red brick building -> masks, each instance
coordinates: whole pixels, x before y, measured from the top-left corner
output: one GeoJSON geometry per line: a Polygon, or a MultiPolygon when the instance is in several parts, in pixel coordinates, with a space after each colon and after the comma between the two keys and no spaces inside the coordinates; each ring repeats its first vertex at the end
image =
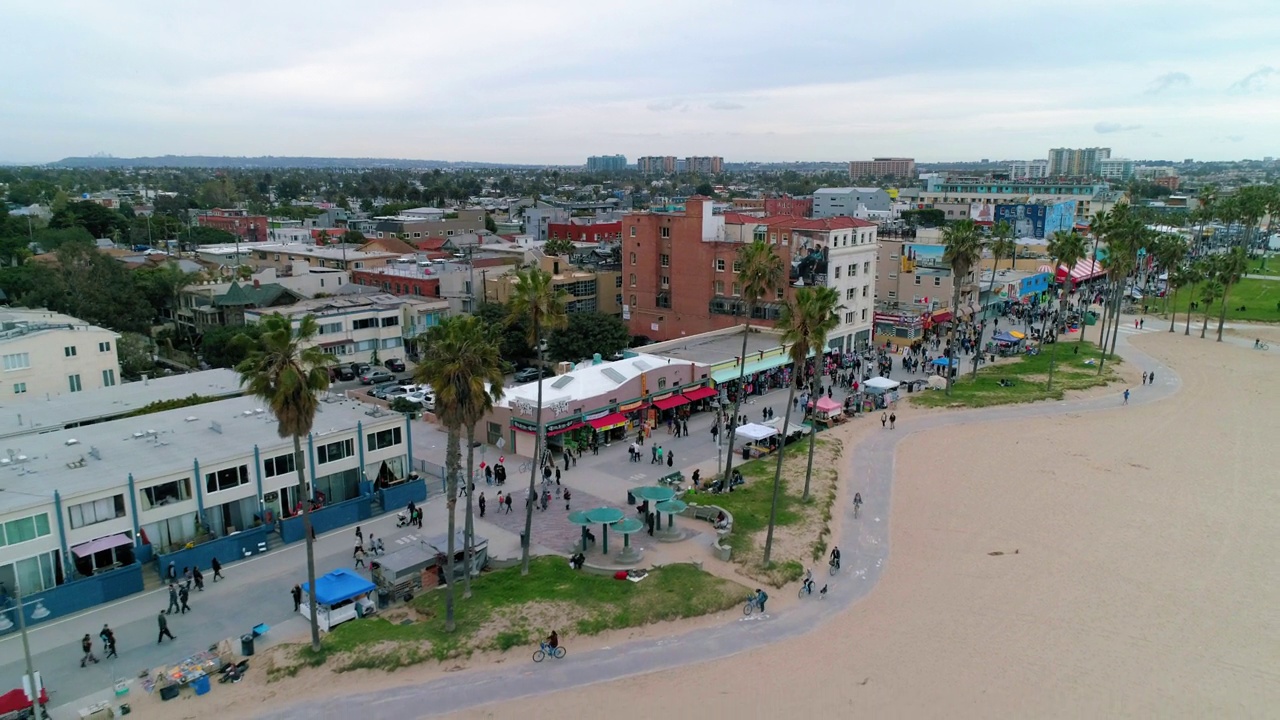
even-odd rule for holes
{"type": "Polygon", "coordinates": [[[789,216],[801,218],[806,218],[812,215],[813,202],[811,198],[795,198],[788,195],[784,195],[780,197],[758,198],[735,198],[731,201],[735,210],[740,210],[744,212],[762,212],[767,216],[789,216]]]}
{"type": "Polygon", "coordinates": [[[213,209],[199,213],[197,217],[197,222],[200,226],[216,228],[230,233],[247,242],[265,242],[268,238],[268,216],[249,215],[247,210],[237,209],[213,209]]]}
{"type": "Polygon", "coordinates": [[[379,288],[383,291],[399,296],[410,296],[436,298],[440,297],[440,280],[438,276],[429,276],[417,268],[409,269],[390,267],[355,270],[350,271],[352,283],[379,288]]]}
{"type": "Polygon", "coordinates": [[[548,239],[566,239],[577,242],[597,242],[612,241],[620,238],[622,230],[622,221],[608,222],[596,222],[588,218],[582,218],[580,222],[556,223],[547,223],[548,239]]]}
{"type": "Polygon", "coordinates": [[[1152,183],[1168,189],[1172,191],[1177,191],[1180,186],[1180,177],[1176,175],[1167,175],[1163,176],[1155,177],[1151,179],[1152,183]]]}

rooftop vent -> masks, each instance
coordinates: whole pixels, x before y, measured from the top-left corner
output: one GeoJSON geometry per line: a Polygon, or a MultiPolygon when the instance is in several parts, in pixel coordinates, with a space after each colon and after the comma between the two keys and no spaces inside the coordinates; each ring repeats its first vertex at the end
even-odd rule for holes
{"type": "Polygon", "coordinates": [[[193,422],[198,420],[199,419],[195,416],[188,416],[183,420],[186,422],[193,422]]]}
{"type": "Polygon", "coordinates": [[[69,446],[75,445],[79,443],[78,439],[73,438],[69,438],[65,441],[64,445],[69,446]]]}

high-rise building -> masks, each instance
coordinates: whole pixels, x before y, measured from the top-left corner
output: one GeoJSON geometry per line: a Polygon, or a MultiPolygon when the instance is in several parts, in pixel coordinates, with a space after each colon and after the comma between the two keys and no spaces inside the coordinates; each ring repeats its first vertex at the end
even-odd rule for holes
{"type": "Polygon", "coordinates": [[[756,217],[734,213],[714,214],[710,198],[696,196],[688,198],[683,213],[631,213],[623,218],[622,264],[623,315],[632,333],[656,340],[667,340],[730,327],[742,323],[747,310],[738,276],[738,250],[745,244],[758,240],[768,243],[789,269],[789,282],[754,307],[752,322],[763,326],[775,325],[786,300],[799,286],[822,285],[835,289],[841,297],[840,324],[829,333],[829,348],[851,350],[869,345],[874,311],[876,224],[850,217],[815,219],[790,216],[756,217]]]}
{"type": "Polygon", "coordinates": [[[1018,180],[1025,179],[1042,179],[1048,177],[1049,173],[1049,161],[1041,159],[1026,161],[1016,161],[1009,164],[1009,175],[1010,179],[1018,180]]]}
{"type": "Polygon", "coordinates": [[[600,172],[605,172],[626,170],[628,167],[627,159],[624,155],[618,154],[619,155],[593,156],[588,157],[586,164],[587,171],[600,172]]]}
{"type": "Polygon", "coordinates": [[[690,156],[685,159],[685,172],[701,174],[720,174],[723,170],[723,159],[719,156],[690,156]]]}
{"type": "Polygon", "coordinates": [[[1134,164],[1132,160],[1121,158],[1108,158],[1099,161],[1099,166],[1098,175],[1104,179],[1111,180],[1122,181],[1130,179],[1134,174],[1134,164]]]}
{"type": "Polygon", "coordinates": [[[638,158],[638,168],[641,173],[647,175],[655,175],[672,174],[676,172],[677,168],[677,160],[675,156],[646,156],[638,158]]]}
{"type": "Polygon", "coordinates": [[[849,174],[851,180],[875,178],[915,179],[916,165],[914,159],[906,158],[889,158],[875,158],[870,161],[850,161],[849,166],[849,174]]]}
{"type": "Polygon", "coordinates": [[[1050,150],[1048,160],[1050,177],[1091,177],[1100,175],[1100,161],[1110,158],[1111,148],[1096,147],[1079,149],[1063,148],[1057,148],[1050,150]]]}

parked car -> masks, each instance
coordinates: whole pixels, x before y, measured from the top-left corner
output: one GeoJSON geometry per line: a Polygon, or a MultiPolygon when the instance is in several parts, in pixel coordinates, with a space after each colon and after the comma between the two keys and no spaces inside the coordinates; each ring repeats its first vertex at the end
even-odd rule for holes
{"type": "Polygon", "coordinates": [[[330,368],[330,375],[331,381],[348,381],[355,380],[357,376],[349,366],[335,366],[330,368]]]}
{"type": "Polygon", "coordinates": [[[377,385],[369,390],[369,395],[379,399],[386,399],[386,396],[392,391],[400,387],[399,383],[394,381],[377,385]]]}
{"type": "Polygon", "coordinates": [[[513,378],[516,383],[525,383],[537,380],[541,377],[549,377],[553,373],[548,369],[531,366],[518,371],[513,378]]]}
{"type": "Polygon", "coordinates": [[[396,358],[385,360],[384,366],[389,370],[393,372],[404,372],[406,368],[404,361],[396,358]]]}
{"type": "Polygon", "coordinates": [[[435,397],[433,391],[429,388],[423,389],[408,393],[404,396],[406,400],[413,402],[421,406],[428,411],[434,412],[435,406],[435,397]]]}
{"type": "Polygon", "coordinates": [[[396,380],[395,376],[388,372],[383,370],[367,370],[360,378],[362,384],[369,385],[374,385],[389,382],[396,380]]]}
{"type": "Polygon", "coordinates": [[[354,362],[349,365],[351,371],[357,378],[369,372],[371,368],[368,363],[356,363],[354,362]]]}

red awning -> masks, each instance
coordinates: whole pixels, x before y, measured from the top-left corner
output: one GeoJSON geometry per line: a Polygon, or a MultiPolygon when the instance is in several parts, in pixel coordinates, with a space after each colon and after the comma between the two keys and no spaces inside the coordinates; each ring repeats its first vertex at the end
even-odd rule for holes
{"type": "Polygon", "coordinates": [[[550,437],[565,433],[585,426],[585,423],[579,422],[547,432],[547,437],[550,437]]]}
{"type": "Polygon", "coordinates": [[[600,418],[589,420],[588,423],[594,428],[601,431],[615,428],[626,424],[627,420],[626,416],[621,413],[613,413],[600,418]]]}
{"type": "Polygon", "coordinates": [[[676,394],[653,402],[653,406],[661,410],[668,410],[688,403],[690,401],[685,396],[676,394]]]}
{"type": "Polygon", "coordinates": [[[931,315],[932,322],[937,323],[945,322],[951,320],[952,314],[950,311],[942,311],[940,312],[936,312],[931,315]]]}
{"type": "Polygon", "coordinates": [[[706,387],[702,387],[687,391],[682,394],[690,401],[696,401],[716,396],[719,392],[712,388],[706,387]]]}

